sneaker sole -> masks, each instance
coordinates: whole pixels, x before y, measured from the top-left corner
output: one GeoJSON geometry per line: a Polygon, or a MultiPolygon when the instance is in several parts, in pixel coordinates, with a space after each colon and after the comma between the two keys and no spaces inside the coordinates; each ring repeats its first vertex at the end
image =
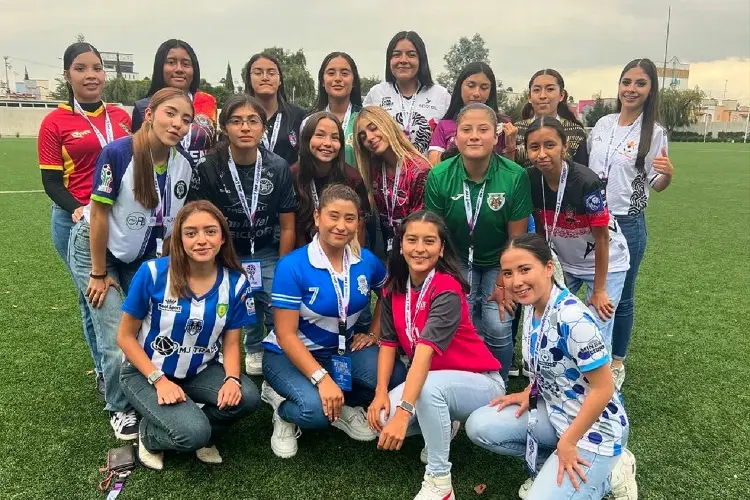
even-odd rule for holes
{"type": "Polygon", "coordinates": [[[279,458],[286,459],[294,457],[297,453],[297,449],[286,451],[288,450],[282,450],[274,446],[273,442],[271,442],[271,448],[274,454],[279,458]]]}
{"type": "Polygon", "coordinates": [[[260,376],[263,374],[262,367],[256,369],[248,370],[246,366],[246,370],[245,371],[247,375],[252,376],[260,376]]]}
{"type": "Polygon", "coordinates": [[[378,436],[376,433],[364,435],[365,434],[357,434],[352,432],[350,427],[346,426],[337,426],[332,424],[333,427],[338,429],[345,433],[352,439],[356,441],[363,442],[369,442],[375,440],[378,436]]]}
{"type": "Polygon", "coordinates": [[[138,438],[138,434],[137,432],[133,434],[123,434],[116,432],[115,433],[115,437],[120,440],[127,441],[137,440],[138,438]]]}

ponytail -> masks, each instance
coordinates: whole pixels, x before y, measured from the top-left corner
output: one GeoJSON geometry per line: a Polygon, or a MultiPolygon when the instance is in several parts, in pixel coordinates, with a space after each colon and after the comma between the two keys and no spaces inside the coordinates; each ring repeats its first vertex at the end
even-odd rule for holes
{"type": "Polygon", "coordinates": [[[134,183],[133,192],[135,200],[145,208],[152,209],[156,207],[158,203],[158,197],[153,183],[154,169],[148,136],[151,129],[151,121],[145,121],[142,126],[133,136],[133,149],[134,183]]]}

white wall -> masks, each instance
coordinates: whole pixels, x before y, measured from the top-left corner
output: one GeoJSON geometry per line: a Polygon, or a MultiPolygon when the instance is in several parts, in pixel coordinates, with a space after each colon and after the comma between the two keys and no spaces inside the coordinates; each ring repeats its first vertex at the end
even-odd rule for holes
{"type": "MultiPolygon", "coordinates": [[[[0,107],[0,136],[5,137],[15,137],[17,133],[21,137],[36,137],[42,121],[47,114],[54,109],[24,108],[14,108],[0,107]]],[[[132,106],[123,106],[123,108],[129,115],[132,114],[132,106]]]]}

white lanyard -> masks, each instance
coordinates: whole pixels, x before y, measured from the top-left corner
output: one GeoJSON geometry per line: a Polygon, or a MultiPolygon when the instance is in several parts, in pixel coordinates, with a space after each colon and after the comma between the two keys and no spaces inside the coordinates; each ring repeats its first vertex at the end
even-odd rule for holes
{"type": "Polygon", "coordinates": [[[311,192],[314,203],[315,208],[318,209],[319,207],[319,197],[317,191],[317,190],[314,179],[313,179],[310,184],[311,192]]]}
{"type": "Polygon", "coordinates": [[[397,90],[399,98],[402,115],[404,130],[408,137],[410,133],[411,120],[416,102],[418,94],[420,89],[418,87],[417,92],[415,92],[410,99],[410,102],[408,113],[406,109],[405,102],[406,98],[402,95],[400,91],[397,86],[397,90]]]}
{"type": "MultiPolygon", "coordinates": [[[[545,322],[549,320],[549,316],[555,305],[558,301],[560,294],[565,292],[553,284],[549,299],[544,311],[540,319],[534,352],[535,356],[532,360],[531,349],[531,345],[529,342],[529,364],[533,367],[534,373],[533,372],[532,386],[536,383],[539,376],[540,349],[542,348],[542,340],[546,337],[544,328],[545,322]]],[[[533,318],[534,311],[532,306],[531,312],[530,325],[533,318]]],[[[531,332],[533,332],[533,327],[531,327],[531,332]]],[[[529,334],[529,339],[532,337],[529,334]]]]}
{"type": "Polygon", "coordinates": [[[605,168],[606,174],[603,172],[601,173],[606,175],[603,177],[604,181],[608,181],[612,165],[610,154],[612,153],[612,160],[614,155],[629,137],[635,126],[641,122],[642,114],[630,125],[625,135],[612,152],[611,149],[614,139],[615,133],[619,126],[619,122],[620,114],[617,114],[612,128],[605,156],[605,168]]]}
{"type": "Polygon", "coordinates": [[[464,195],[464,202],[469,232],[468,265],[468,282],[470,287],[472,286],[473,270],[473,260],[474,252],[473,233],[480,213],[486,185],[486,180],[483,182],[477,198],[476,207],[476,213],[473,213],[470,196],[470,189],[467,181],[464,181],[463,185],[464,195]]]}
{"type": "Polygon", "coordinates": [[[255,236],[254,225],[259,196],[262,170],[262,156],[260,150],[257,151],[257,156],[255,164],[255,168],[254,177],[251,195],[251,202],[249,206],[248,205],[244,189],[240,180],[236,166],[231,153],[231,148],[228,151],[228,166],[242,207],[244,212],[251,224],[250,230],[251,240],[251,257],[254,256],[254,244],[255,236]]]}
{"type": "Polygon", "coordinates": [[[165,208],[167,196],[172,192],[171,183],[171,179],[169,173],[169,164],[172,158],[172,153],[171,148],[167,161],[167,168],[163,195],[159,187],[158,178],[151,150],[149,149],[152,165],[154,184],[157,197],[157,205],[154,210],[154,215],[156,223],[155,226],[162,226],[171,225],[173,218],[169,216],[170,210],[166,209],[166,218],[165,215],[165,208]]]}
{"type": "MultiPolygon", "coordinates": [[[[192,133],[193,123],[191,122],[189,126],[188,132],[181,141],[182,148],[186,151],[188,151],[190,147],[192,139],[192,133]]],[[[193,94],[188,92],[188,96],[191,102],[193,102],[193,94]]]]}
{"type": "Polygon", "coordinates": [[[350,251],[348,245],[344,250],[342,268],[342,272],[344,285],[343,292],[339,284],[339,281],[330,261],[320,245],[319,238],[315,243],[326,264],[326,268],[331,279],[337,299],[337,305],[339,321],[339,330],[338,349],[340,354],[344,353],[346,339],[342,332],[345,332],[347,323],[347,314],[350,298],[350,251]]]}
{"type": "MultiPolygon", "coordinates": [[[[342,122],[342,129],[344,132],[345,137],[346,135],[347,127],[349,123],[351,117],[352,111],[352,105],[350,101],[342,122]]],[[[326,109],[327,112],[330,112],[330,106],[327,106],[326,109]]]]}
{"type": "Polygon", "coordinates": [[[390,201],[389,201],[387,185],[387,175],[384,163],[381,167],[382,175],[382,189],[386,207],[390,228],[392,232],[395,232],[394,227],[394,215],[397,198],[399,182],[401,170],[401,160],[397,164],[394,177],[394,182],[390,201]]]}
{"type": "Polygon", "coordinates": [[[106,139],[102,134],[94,125],[83,109],[78,101],[74,98],[73,102],[75,111],[79,113],[88,123],[94,132],[102,148],[103,148],[114,140],[113,134],[113,130],[109,114],[106,108],[106,104],[102,102],[102,107],[104,108],[105,120],[105,127],[106,139]]]}
{"type": "MultiPolygon", "coordinates": [[[[562,169],[557,192],[557,197],[551,231],[549,230],[546,217],[544,219],[544,226],[546,238],[549,246],[551,247],[552,243],[551,239],[554,235],[562,205],[564,192],[566,186],[569,166],[564,160],[562,164],[562,169]]],[[[543,204],[541,210],[546,211],[546,200],[545,191],[546,189],[544,177],[542,174],[541,179],[543,204]]]]}
{"type": "Polygon", "coordinates": [[[426,278],[419,293],[415,309],[414,315],[411,314],[411,279],[407,277],[407,283],[405,309],[405,316],[407,337],[410,341],[412,348],[411,355],[413,358],[417,339],[419,336],[415,329],[414,323],[421,307],[425,296],[435,275],[435,269],[432,269],[426,278]]]}
{"type": "Polygon", "coordinates": [[[270,144],[268,138],[267,134],[265,132],[262,140],[264,145],[266,149],[273,152],[277,143],[282,117],[283,116],[281,112],[277,112],[273,127],[272,132],[270,144]]]}

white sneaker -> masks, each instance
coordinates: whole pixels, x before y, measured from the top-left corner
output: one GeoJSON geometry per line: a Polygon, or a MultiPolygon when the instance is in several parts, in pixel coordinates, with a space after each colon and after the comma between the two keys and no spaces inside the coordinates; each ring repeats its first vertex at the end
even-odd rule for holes
{"type": "Polygon", "coordinates": [[[262,375],[262,366],[263,352],[247,353],[245,359],[245,370],[247,374],[255,376],[262,375]]]}
{"type": "Polygon", "coordinates": [[[620,391],[625,379],[625,366],[615,367],[614,365],[610,368],[613,376],[615,386],[618,391],[620,391]]]}
{"type": "Polygon", "coordinates": [[[138,433],[138,458],[142,465],[147,468],[158,471],[163,470],[164,464],[164,459],[163,452],[150,452],[144,445],[141,438],[140,433],[138,433]]]}
{"type": "Polygon", "coordinates": [[[638,496],[638,492],[636,478],[636,460],[633,454],[626,448],[622,453],[620,459],[615,466],[611,474],[611,489],[610,496],[615,500],[637,500],[638,496]]]}
{"type": "Polygon", "coordinates": [[[110,412],[110,424],[114,432],[116,438],[122,440],[133,440],[138,439],[138,419],[135,410],[132,409],[125,412],[110,412]]]}
{"type": "Polygon", "coordinates": [[[526,499],[533,484],[533,480],[532,478],[528,478],[521,486],[518,491],[518,495],[521,500],[526,500],[526,499]]]}
{"type": "Polygon", "coordinates": [[[281,403],[286,400],[281,396],[264,380],[262,384],[261,396],[261,400],[267,403],[276,411],[277,411],[281,403]]]}
{"type": "Polygon", "coordinates": [[[273,425],[273,431],[271,439],[271,447],[274,454],[280,458],[290,458],[296,455],[298,448],[297,440],[301,435],[301,430],[294,424],[284,421],[278,414],[275,408],[272,419],[273,425]]]}
{"type": "Polygon", "coordinates": [[[196,455],[199,460],[204,463],[211,464],[220,464],[224,461],[222,457],[215,446],[211,446],[202,448],[196,451],[196,455]]]}
{"type": "MultiPolygon", "coordinates": [[[[451,425],[451,433],[450,437],[451,441],[455,438],[459,430],[461,425],[459,421],[453,421],[451,425]]],[[[420,459],[423,464],[428,464],[428,453],[426,445],[422,450],[420,454],[420,459]]]]}
{"type": "Polygon", "coordinates": [[[344,405],[342,407],[340,417],[330,425],[345,432],[348,436],[357,441],[371,441],[377,438],[378,434],[369,427],[366,415],[364,411],[361,407],[351,407],[344,405]]]}
{"type": "Polygon", "coordinates": [[[423,479],[422,486],[419,492],[414,498],[414,500],[455,500],[455,495],[452,487],[451,476],[450,474],[438,477],[432,476],[426,473],[423,479]]]}

